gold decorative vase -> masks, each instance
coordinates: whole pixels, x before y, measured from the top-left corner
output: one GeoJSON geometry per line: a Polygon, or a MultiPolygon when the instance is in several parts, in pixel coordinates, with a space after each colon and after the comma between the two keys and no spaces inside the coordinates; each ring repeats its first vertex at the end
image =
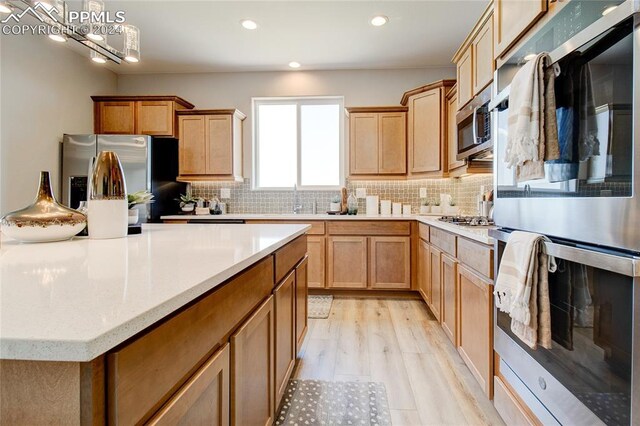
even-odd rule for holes
{"type": "Polygon", "coordinates": [[[0,221],[3,233],[10,237],[23,242],[48,242],[68,240],[83,230],[87,223],[86,216],[80,212],[63,206],[56,201],[51,188],[49,172],[44,170],[40,174],[40,182],[36,198],[33,204],[25,208],[6,214],[0,221]]]}

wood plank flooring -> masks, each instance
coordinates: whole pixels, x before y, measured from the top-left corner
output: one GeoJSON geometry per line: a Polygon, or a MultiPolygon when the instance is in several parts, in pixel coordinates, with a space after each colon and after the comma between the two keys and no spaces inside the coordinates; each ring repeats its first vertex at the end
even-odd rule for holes
{"type": "Polygon", "coordinates": [[[368,381],[383,382],[386,386],[393,426],[444,425],[503,425],[502,420],[424,303],[418,300],[388,299],[335,298],[329,319],[309,319],[309,332],[293,377],[300,379],[311,379],[345,381],[368,381]]]}

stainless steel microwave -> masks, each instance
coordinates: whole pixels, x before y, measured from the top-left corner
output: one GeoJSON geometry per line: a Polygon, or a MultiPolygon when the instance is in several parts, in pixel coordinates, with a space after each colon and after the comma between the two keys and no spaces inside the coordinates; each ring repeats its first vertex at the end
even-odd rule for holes
{"type": "Polygon", "coordinates": [[[491,118],[489,108],[489,103],[491,99],[491,86],[489,86],[474,98],[456,114],[456,119],[458,136],[457,139],[458,143],[457,158],[459,160],[467,159],[472,157],[479,158],[485,157],[491,154],[493,145],[491,134],[491,118]]]}

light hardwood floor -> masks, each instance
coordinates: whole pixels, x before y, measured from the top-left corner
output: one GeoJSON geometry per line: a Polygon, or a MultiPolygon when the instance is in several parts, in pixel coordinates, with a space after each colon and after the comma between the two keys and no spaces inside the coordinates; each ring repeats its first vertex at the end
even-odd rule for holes
{"type": "Polygon", "coordinates": [[[329,319],[309,319],[309,332],[293,377],[303,379],[383,382],[386,386],[393,426],[436,425],[504,425],[501,419],[424,303],[418,300],[386,299],[367,299],[335,298],[329,319]]]}

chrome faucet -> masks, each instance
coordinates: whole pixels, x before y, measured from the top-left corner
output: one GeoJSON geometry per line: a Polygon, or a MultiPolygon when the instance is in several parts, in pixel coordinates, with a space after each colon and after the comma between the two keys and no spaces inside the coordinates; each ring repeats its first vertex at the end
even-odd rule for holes
{"type": "Polygon", "coordinates": [[[293,213],[296,214],[300,214],[302,211],[302,205],[300,201],[300,199],[297,188],[297,184],[295,184],[293,190],[294,188],[293,199],[293,213]]]}

